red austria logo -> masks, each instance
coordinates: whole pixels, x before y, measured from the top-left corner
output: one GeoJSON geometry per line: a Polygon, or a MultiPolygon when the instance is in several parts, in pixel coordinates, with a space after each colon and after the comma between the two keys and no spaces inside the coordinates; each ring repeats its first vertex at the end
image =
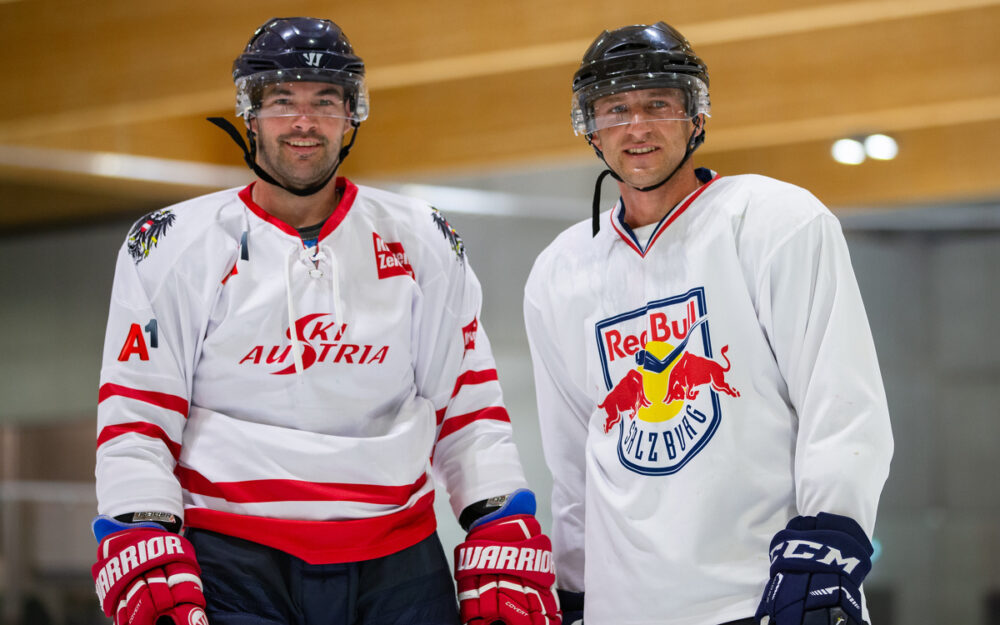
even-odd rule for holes
{"type": "MultiPolygon", "coordinates": [[[[346,341],[348,328],[348,323],[338,323],[330,313],[316,313],[302,316],[293,324],[301,351],[303,371],[318,363],[353,364],[380,364],[384,362],[389,349],[389,345],[358,344],[346,341]]],[[[239,361],[239,365],[287,365],[276,371],[272,371],[271,375],[288,375],[296,372],[294,358],[291,353],[291,327],[284,333],[289,342],[281,345],[256,345],[239,361]]]]}

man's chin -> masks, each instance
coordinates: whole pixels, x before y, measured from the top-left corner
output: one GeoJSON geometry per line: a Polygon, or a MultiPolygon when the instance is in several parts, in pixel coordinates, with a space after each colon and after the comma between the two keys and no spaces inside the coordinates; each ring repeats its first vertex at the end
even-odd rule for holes
{"type": "Polygon", "coordinates": [[[279,177],[275,177],[281,184],[284,188],[296,191],[306,191],[324,183],[332,179],[332,175],[336,170],[336,165],[320,175],[309,179],[296,178],[298,179],[292,179],[285,176],[279,177]]]}

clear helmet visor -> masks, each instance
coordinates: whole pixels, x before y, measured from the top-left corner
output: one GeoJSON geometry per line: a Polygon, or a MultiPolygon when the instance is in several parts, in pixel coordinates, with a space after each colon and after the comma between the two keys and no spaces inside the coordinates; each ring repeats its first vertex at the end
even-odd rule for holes
{"type": "Polygon", "coordinates": [[[610,127],[643,122],[689,120],[699,115],[710,116],[710,104],[707,85],[697,77],[678,73],[647,73],[602,81],[589,85],[573,94],[571,108],[572,124],[576,135],[585,135],[610,127]]]}
{"type": "Polygon", "coordinates": [[[351,72],[326,69],[285,69],[255,73],[237,80],[236,115],[244,118],[291,117],[302,116],[343,118],[358,124],[368,118],[369,100],[364,76],[351,72]],[[295,83],[310,83],[307,85],[299,85],[295,83]]]}

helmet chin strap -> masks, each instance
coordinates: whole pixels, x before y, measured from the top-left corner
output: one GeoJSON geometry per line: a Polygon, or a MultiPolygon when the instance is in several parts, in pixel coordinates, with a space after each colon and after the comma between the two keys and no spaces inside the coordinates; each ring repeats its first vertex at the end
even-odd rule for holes
{"type": "Polygon", "coordinates": [[[259,178],[268,183],[279,187],[295,195],[303,197],[315,194],[325,187],[334,176],[341,164],[348,154],[355,141],[360,124],[352,121],[352,126],[354,130],[348,143],[341,147],[336,164],[331,172],[320,182],[304,188],[299,188],[287,186],[279,182],[265,170],[256,163],[256,155],[257,149],[254,132],[247,127],[247,141],[245,142],[236,127],[229,120],[219,117],[211,117],[206,120],[225,131],[244,152],[244,160],[249,167],[259,178]]]}
{"type": "Polygon", "coordinates": [[[662,186],[670,180],[689,159],[691,155],[704,140],[703,122],[696,125],[690,137],[683,157],[676,167],[662,180],[652,185],[644,187],[637,187],[626,182],[608,165],[602,151],[591,141],[591,135],[587,134],[587,141],[607,168],[600,173],[596,181],[592,207],[592,236],[596,236],[599,230],[600,195],[603,181],[606,176],[610,175],[619,182],[624,182],[638,191],[643,192],[652,191],[662,186]]]}

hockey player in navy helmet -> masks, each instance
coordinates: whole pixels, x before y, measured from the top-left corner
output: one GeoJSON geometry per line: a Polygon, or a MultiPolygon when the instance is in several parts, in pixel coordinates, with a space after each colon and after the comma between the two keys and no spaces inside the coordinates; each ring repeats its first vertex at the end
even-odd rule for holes
{"type": "Polygon", "coordinates": [[[281,623],[364,625],[449,625],[502,622],[512,625],[559,625],[550,544],[534,517],[535,504],[521,468],[487,335],[479,317],[483,295],[460,238],[439,211],[422,201],[359,185],[336,175],[370,109],[363,64],[339,26],[326,19],[295,17],[271,19],[256,31],[233,67],[238,115],[244,120],[247,142],[230,123],[215,119],[241,147],[257,179],[248,186],[205,195],[152,213],[136,222],[119,254],[107,329],[99,398],[97,464],[98,515],[92,526],[100,547],[93,573],[102,608],[119,625],[269,625],[281,623]],[[454,515],[470,533],[456,551],[455,582],[437,535],[433,503],[436,484],[447,490],[454,515]]]}
{"type": "Polygon", "coordinates": [[[755,174],[722,176],[693,164],[710,112],[708,67],[678,30],[662,22],[602,32],[588,49],[572,81],[572,128],[585,138],[608,169],[598,178],[591,218],[564,231],[537,258],[525,289],[524,314],[532,355],[543,446],[553,477],[553,546],[564,621],[600,625],[745,625],[857,625],[868,617],[860,586],[869,570],[876,509],[893,450],[888,411],[870,330],[838,221],[813,195],[798,187],[755,174]],[[599,186],[606,174],[615,178],[621,199],[602,213],[599,186]]]}

